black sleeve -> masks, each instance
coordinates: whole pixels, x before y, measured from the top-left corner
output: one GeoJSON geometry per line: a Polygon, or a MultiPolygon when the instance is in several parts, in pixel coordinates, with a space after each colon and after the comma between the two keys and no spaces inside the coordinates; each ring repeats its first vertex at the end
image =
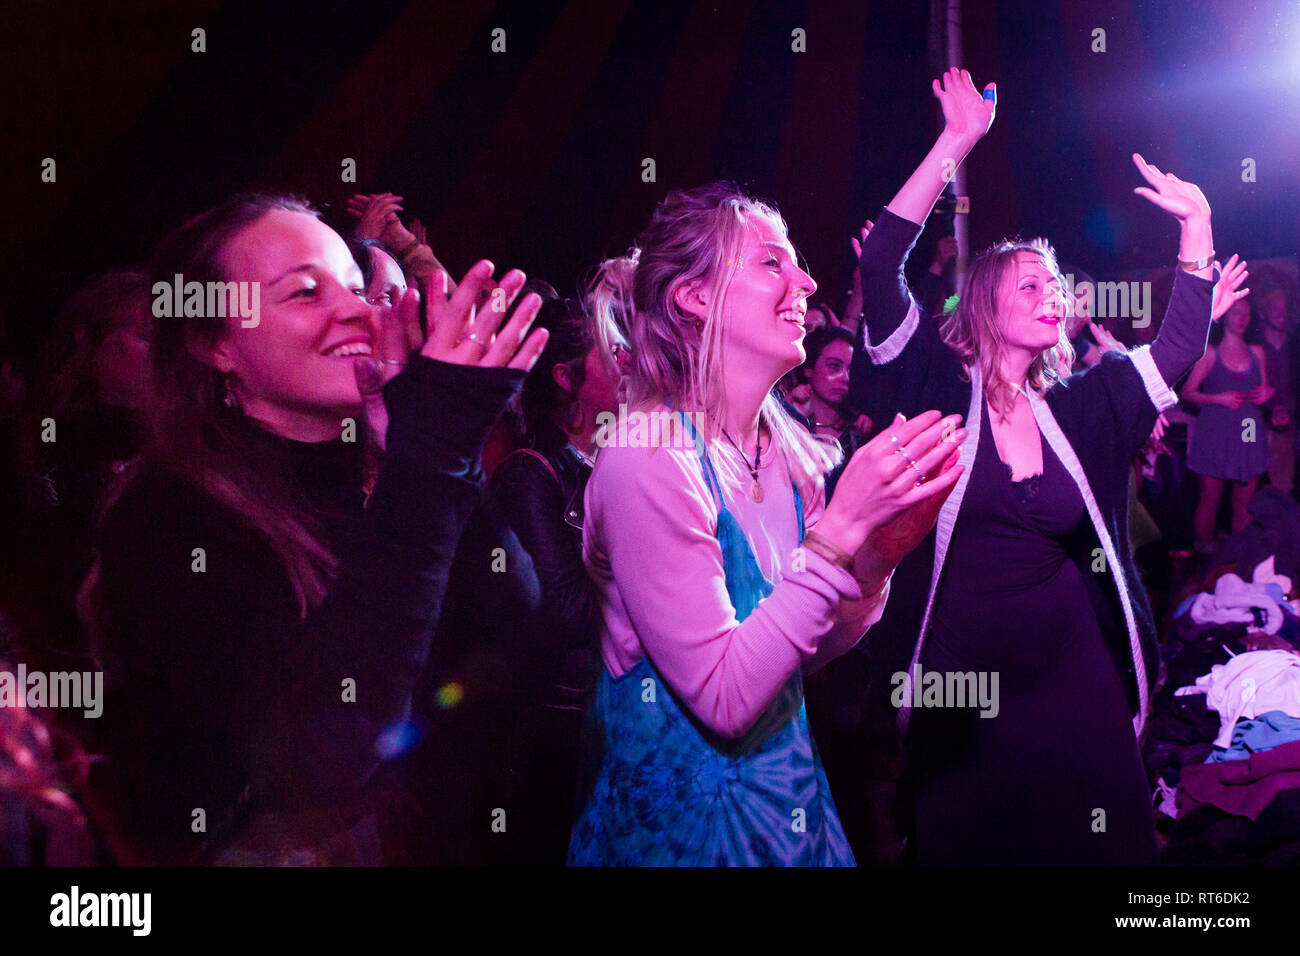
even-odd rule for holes
{"type": "Polygon", "coordinates": [[[1216,266],[1213,279],[1202,279],[1181,268],[1176,270],[1174,285],[1166,313],[1155,339],[1151,345],[1151,356],[1164,381],[1173,389],[1205,352],[1209,332],[1213,287],[1220,274],[1216,266]]]}
{"type": "MultiPolygon", "coordinates": [[[[257,803],[289,804],[349,797],[379,764],[375,743],[383,730],[406,715],[438,621],[450,568],[463,528],[482,495],[481,447],[502,408],[522,380],[521,371],[461,367],[417,356],[383,391],[390,416],[387,457],[351,552],[338,555],[339,567],[324,601],[301,620],[284,571],[266,541],[212,498],[174,479],[169,488],[146,482],[120,500],[106,521],[101,552],[102,590],[124,684],[124,702],[142,721],[170,721],[160,732],[184,740],[167,747],[200,770],[182,785],[194,806],[220,805],[231,778],[246,775],[257,803]],[[196,571],[194,548],[204,548],[202,570],[196,571]]],[[[180,768],[161,768],[158,772],[175,787],[180,768]]]]}
{"type": "Polygon", "coordinates": [[[905,263],[923,227],[898,216],[883,208],[864,244],[859,266],[862,274],[864,313],[871,343],[879,347],[901,324],[909,309],[911,297],[905,274],[905,263]]]}
{"type": "Polygon", "coordinates": [[[546,625],[537,636],[546,642],[565,647],[585,647],[596,632],[598,617],[594,590],[583,563],[581,538],[564,520],[565,501],[559,484],[544,463],[531,455],[517,453],[508,456],[494,472],[491,483],[491,493],[523,547],[531,557],[542,590],[541,621],[546,625]]]}

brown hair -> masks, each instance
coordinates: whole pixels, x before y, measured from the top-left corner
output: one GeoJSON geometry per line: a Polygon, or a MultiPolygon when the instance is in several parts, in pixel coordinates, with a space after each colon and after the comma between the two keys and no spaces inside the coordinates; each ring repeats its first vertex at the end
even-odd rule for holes
{"type": "MultiPolygon", "coordinates": [[[[295,503],[293,479],[286,462],[267,461],[266,443],[250,441],[251,425],[243,414],[226,406],[226,386],[219,370],[196,357],[191,346],[216,343],[225,333],[225,321],[219,316],[155,317],[153,336],[153,398],[149,410],[149,443],[142,459],[112,489],[100,509],[101,516],[141,472],[157,468],[191,482],[243,519],[270,546],[282,564],[303,616],[323,600],[337,561],[318,537],[313,521],[295,503]]],[[[170,284],[178,274],[187,282],[225,282],[238,278],[226,274],[222,253],[238,234],[275,209],[318,216],[306,201],[285,195],[250,194],[237,196],[193,218],[164,238],[155,252],[149,269],[152,282],[170,284]]],[[[98,564],[84,582],[78,605],[93,634],[98,633],[98,564]]]]}
{"type": "MultiPolygon", "coordinates": [[[[1013,278],[1019,253],[1027,253],[1040,257],[1050,273],[1060,281],[1061,277],[1054,251],[1046,239],[1037,238],[1029,241],[1014,239],[1001,240],[976,257],[967,275],[964,289],[956,309],[941,325],[941,337],[969,366],[978,361],[983,380],[985,395],[991,407],[1000,412],[1010,407],[1015,397],[1014,383],[1006,382],[1001,370],[1004,341],[997,321],[1000,294],[1005,282],[1013,278]]],[[[1060,379],[1057,368],[1072,366],[1074,354],[1068,338],[1067,322],[1062,321],[1058,327],[1058,342],[1035,357],[1030,366],[1026,384],[1040,394],[1060,379]]],[[[1064,308],[1072,310],[1073,304],[1067,301],[1064,308]]]]}

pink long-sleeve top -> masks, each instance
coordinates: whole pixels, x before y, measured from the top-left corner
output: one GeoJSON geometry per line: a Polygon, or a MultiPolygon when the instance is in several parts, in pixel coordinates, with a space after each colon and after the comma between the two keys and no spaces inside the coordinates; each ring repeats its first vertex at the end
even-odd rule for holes
{"type": "MultiPolygon", "coordinates": [[[[746,733],[798,667],[809,673],[852,648],[882,614],[889,587],[865,600],[853,575],[798,544],[798,527],[789,472],[784,457],[775,453],[759,469],[765,499],[759,504],[749,498],[750,474],[732,447],[715,441],[709,449],[727,505],[746,535],[762,572],[776,587],[743,622],[739,622],[727,592],[720,546],[716,536],[718,508],[689,437],[682,447],[628,447],[626,429],[599,453],[585,496],[584,560],[600,596],[602,608],[601,656],[612,677],[622,676],[646,655],[681,700],[711,731],[732,739],[746,733]]],[[[824,492],[820,485],[815,494],[804,494],[804,525],[811,529],[824,509],[824,492]]]]}

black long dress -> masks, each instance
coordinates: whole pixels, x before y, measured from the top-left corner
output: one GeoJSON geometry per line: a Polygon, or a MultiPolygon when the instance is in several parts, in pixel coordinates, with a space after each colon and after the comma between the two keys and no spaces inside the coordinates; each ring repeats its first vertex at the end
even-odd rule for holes
{"type": "Polygon", "coordinates": [[[1120,676],[1098,625],[1083,579],[1094,542],[1081,494],[1063,465],[1044,440],[1042,474],[1016,483],[998,453],[985,404],[976,458],[951,544],[934,611],[934,628],[921,656],[922,671],[998,673],[997,716],[981,717],[979,707],[914,708],[910,719],[916,788],[916,853],[921,865],[1155,864],[1156,852],[1147,783],[1120,676]]]}

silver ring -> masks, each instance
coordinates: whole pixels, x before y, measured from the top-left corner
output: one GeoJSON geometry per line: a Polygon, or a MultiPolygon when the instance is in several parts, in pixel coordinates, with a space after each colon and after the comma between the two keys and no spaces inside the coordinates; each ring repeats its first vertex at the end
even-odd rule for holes
{"type": "Polygon", "coordinates": [[[404,367],[408,364],[406,361],[386,359],[377,359],[376,361],[380,364],[384,364],[404,367]]]}
{"type": "Polygon", "coordinates": [[[469,340],[480,346],[486,350],[490,347],[490,343],[485,342],[477,337],[473,332],[466,334],[465,339],[469,340]]]}

